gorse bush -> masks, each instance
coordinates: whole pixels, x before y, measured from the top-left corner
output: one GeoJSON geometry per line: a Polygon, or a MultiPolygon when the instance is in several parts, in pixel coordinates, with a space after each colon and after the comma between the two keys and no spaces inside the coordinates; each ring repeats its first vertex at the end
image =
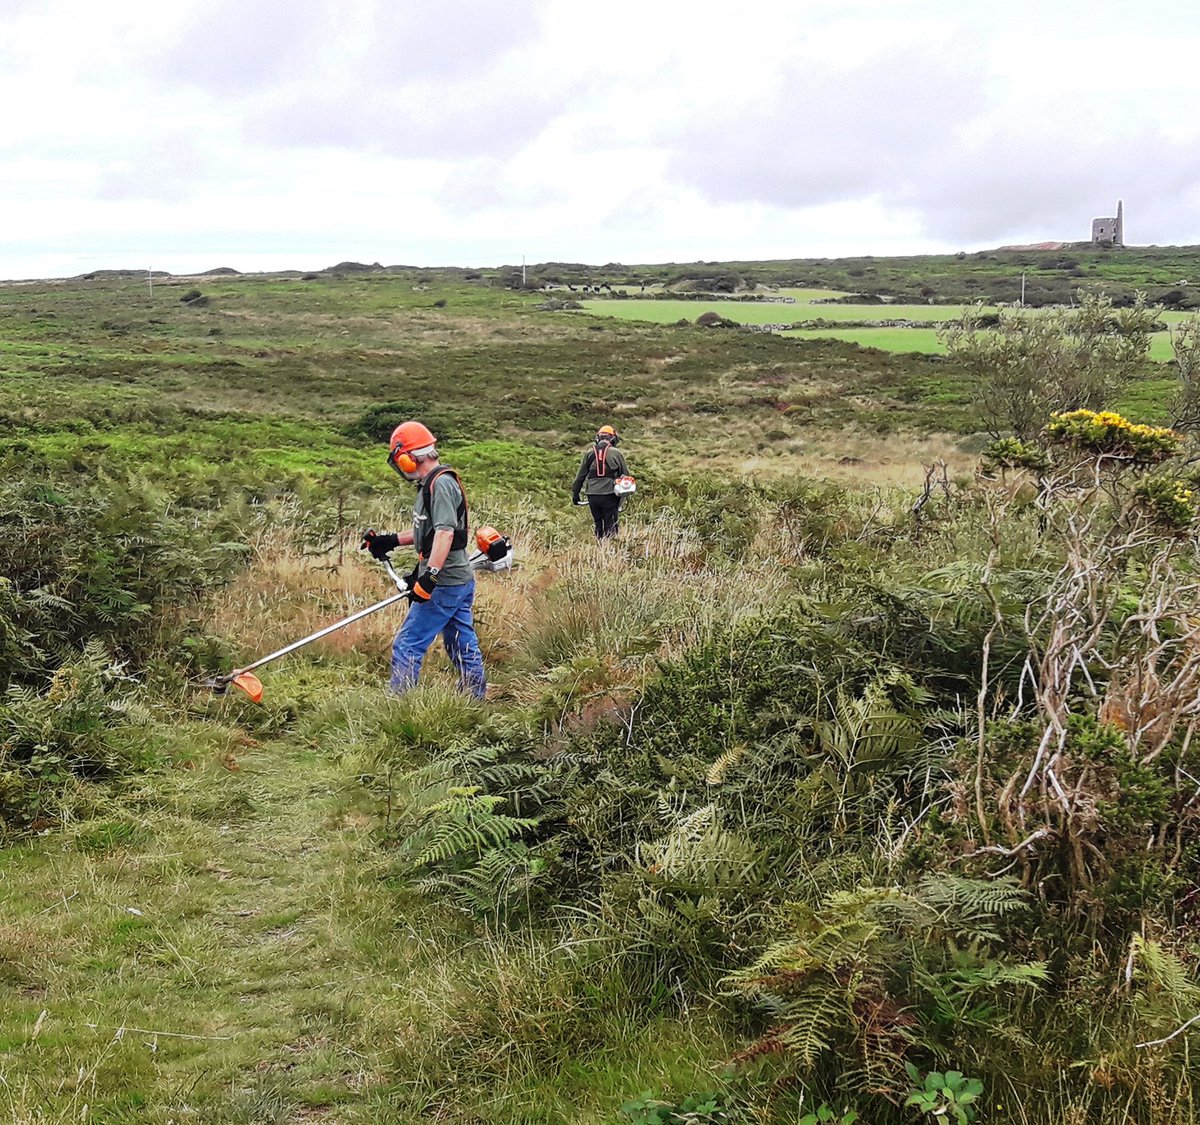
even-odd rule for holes
{"type": "Polygon", "coordinates": [[[1086,452],[1120,458],[1138,464],[1158,463],[1179,452],[1181,441],[1180,435],[1168,428],[1133,424],[1116,412],[1079,410],[1053,415],[1044,430],[1050,442],[1067,444],[1086,452]]]}
{"type": "Polygon", "coordinates": [[[363,439],[374,445],[386,445],[395,427],[402,421],[417,418],[423,420],[441,442],[475,440],[489,434],[494,427],[494,423],[489,423],[486,412],[465,406],[448,406],[428,401],[400,400],[370,406],[355,419],[343,427],[343,432],[347,437],[363,439]]]}

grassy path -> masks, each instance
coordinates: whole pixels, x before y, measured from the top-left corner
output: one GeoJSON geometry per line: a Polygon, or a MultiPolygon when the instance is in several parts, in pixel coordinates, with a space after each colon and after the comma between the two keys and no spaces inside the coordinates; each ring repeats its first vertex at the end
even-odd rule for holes
{"type": "Polygon", "coordinates": [[[0,1119],[20,1121],[346,1121],[343,1110],[370,1102],[385,1054],[395,1046],[384,1012],[391,990],[378,982],[402,978],[411,968],[415,940],[393,916],[367,836],[366,795],[324,758],[286,741],[212,759],[206,766],[146,778],[144,793],[125,796],[110,817],[0,853],[0,1044],[0,1119]]]}
{"type": "Polygon", "coordinates": [[[326,730],[256,743],[232,726],[182,723],[174,737],[199,750],[193,766],[147,775],[90,819],[0,853],[0,1122],[176,1123],[405,1122],[596,1124],[615,1121],[621,1101],[643,1089],[703,1089],[734,1045],[710,1014],[693,1008],[681,1018],[625,1002],[619,982],[584,972],[547,937],[522,932],[503,942],[468,930],[455,915],[396,889],[375,835],[377,803],[355,774],[355,755],[326,753],[317,746],[345,747],[353,732],[326,730]]]}

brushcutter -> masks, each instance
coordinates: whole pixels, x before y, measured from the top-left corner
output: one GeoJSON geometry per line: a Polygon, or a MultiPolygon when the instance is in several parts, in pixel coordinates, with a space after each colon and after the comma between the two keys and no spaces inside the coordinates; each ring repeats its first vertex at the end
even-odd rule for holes
{"type": "Polygon", "coordinates": [[[475,538],[477,550],[469,559],[473,570],[485,570],[493,573],[513,569],[513,546],[510,538],[503,535],[493,527],[485,526],[477,530],[475,538]]]}
{"type": "MultiPolygon", "coordinates": [[[[345,617],[250,663],[229,673],[206,679],[202,685],[223,696],[231,685],[244,692],[254,703],[262,702],[263,685],[257,676],[253,674],[255,670],[333,633],[375,612],[409,599],[410,587],[407,579],[397,574],[387,558],[380,560],[397,589],[397,593],[345,617]]],[[[490,527],[483,527],[476,532],[476,542],[478,549],[470,558],[472,569],[499,572],[513,567],[513,550],[511,540],[490,527]]]]}

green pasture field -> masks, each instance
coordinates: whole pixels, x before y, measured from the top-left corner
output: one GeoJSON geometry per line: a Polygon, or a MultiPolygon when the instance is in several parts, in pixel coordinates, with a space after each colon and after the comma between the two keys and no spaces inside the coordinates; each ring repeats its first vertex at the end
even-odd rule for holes
{"type": "Polygon", "coordinates": [[[804,340],[835,339],[893,353],[916,353],[928,355],[945,355],[946,349],[938,337],[938,330],[933,328],[856,328],[839,329],[814,329],[790,330],[780,333],[785,337],[804,340]]]}
{"type": "Polygon", "coordinates": [[[713,311],[726,318],[744,324],[783,324],[803,320],[822,319],[832,321],[871,321],[900,319],[927,322],[956,320],[970,306],[866,304],[862,305],[814,304],[799,300],[794,304],[751,301],[713,300],[675,300],[601,299],[581,302],[586,312],[594,315],[658,323],[674,323],[682,319],[693,321],[706,312],[713,311]]]}
{"type": "MultiPolygon", "coordinates": [[[[838,339],[865,347],[878,348],[891,353],[903,353],[910,352],[931,355],[945,355],[947,350],[939,338],[937,328],[859,328],[841,329],[808,329],[783,331],[781,335],[797,339],[838,339]]],[[[1169,332],[1154,333],[1151,341],[1150,359],[1164,363],[1174,357],[1169,332]]]]}
{"type": "MultiPolygon", "coordinates": [[[[956,320],[972,306],[890,305],[786,305],[715,300],[710,302],[655,300],[602,300],[583,302],[588,314],[655,323],[674,323],[681,319],[693,321],[705,312],[714,311],[725,318],[749,325],[785,323],[813,319],[843,322],[890,320],[908,320],[940,325],[956,320]]],[[[946,349],[939,340],[937,328],[870,327],[856,325],[852,327],[785,329],[779,333],[787,337],[806,340],[835,339],[894,353],[945,354],[946,349]]],[[[1154,361],[1164,362],[1174,357],[1169,332],[1159,332],[1153,336],[1150,355],[1154,361]]],[[[1160,318],[1170,326],[1176,326],[1195,314],[1165,310],[1160,318]]],[[[994,308],[984,307],[981,311],[994,312],[994,308]]]]}

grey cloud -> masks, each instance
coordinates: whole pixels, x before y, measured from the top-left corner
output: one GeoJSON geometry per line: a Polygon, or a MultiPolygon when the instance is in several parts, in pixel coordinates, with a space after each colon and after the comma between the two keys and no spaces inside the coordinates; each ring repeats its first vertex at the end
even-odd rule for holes
{"type": "Polygon", "coordinates": [[[923,154],[952,145],[955,134],[983,104],[979,80],[957,55],[911,50],[855,68],[790,64],[782,71],[774,96],[754,105],[735,102],[718,110],[675,141],[672,170],[713,202],[736,203],[755,201],[788,208],[813,206],[850,198],[864,199],[908,181],[923,154]]]}
{"type": "Polygon", "coordinates": [[[363,59],[367,72],[361,77],[373,82],[393,83],[418,78],[441,79],[476,74],[492,65],[498,58],[536,39],[540,26],[540,4],[498,2],[494,0],[441,0],[437,3],[392,3],[374,7],[370,24],[371,47],[363,59]]]}
{"type": "Polygon", "coordinates": [[[1035,117],[991,112],[990,93],[963,60],[978,52],[908,50],[840,74],[835,67],[789,68],[774,97],[761,106],[730,105],[674,141],[673,172],[714,203],[758,202],[790,209],[850,200],[872,200],[914,213],[928,237],[963,244],[1012,238],[1087,239],[1092,215],[1108,214],[1117,197],[1145,202],[1134,212],[1141,222],[1126,226],[1141,241],[1151,241],[1157,232],[1196,228],[1195,194],[1200,184],[1200,147],[1167,138],[1159,129],[1135,123],[1118,132],[1086,102],[1076,106],[1046,105],[1035,117]]]}
{"type": "Polygon", "coordinates": [[[269,146],[329,146],[379,153],[407,159],[441,159],[511,154],[538,134],[558,114],[557,102],[496,81],[490,84],[415,84],[396,89],[375,88],[368,93],[333,89],[319,94],[300,88],[276,98],[250,114],[244,123],[249,140],[269,146]]]}
{"type": "Polygon", "coordinates": [[[94,197],[105,202],[142,201],[177,203],[191,199],[202,191],[214,169],[214,163],[207,153],[198,147],[191,136],[182,133],[157,137],[120,158],[108,162],[98,176],[94,190],[94,197]]]}
{"type": "Polygon", "coordinates": [[[307,70],[335,40],[345,20],[338,5],[328,0],[205,0],[182,30],[177,43],[149,62],[159,79],[166,84],[184,84],[201,88],[221,98],[264,90],[307,70]]]}
{"type": "Polygon", "coordinates": [[[439,158],[511,153],[538,133],[557,112],[556,96],[542,89],[535,74],[506,64],[513,53],[538,40],[542,0],[512,4],[493,0],[443,0],[438,4],[369,2],[337,5],[327,0],[269,0],[249,6],[242,0],[219,0],[205,9],[161,67],[164,79],[197,85],[219,100],[234,101],[248,139],[264,147],[330,146],[410,158],[439,158]]]}
{"type": "Polygon", "coordinates": [[[273,90],[282,82],[301,79],[319,90],[349,82],[366,91],[379,84],[391,87],[419,78],[449,78],[486,68],[504,54],[537,36],[542,5],[531,0],[513,4],[492,0],[390,0],[360,0],[356,3],[316,0],[208,0],[197,9],[173,46],[154,61],[157,74],[163,82],[191,84],[218,97],[273,90]]]}

